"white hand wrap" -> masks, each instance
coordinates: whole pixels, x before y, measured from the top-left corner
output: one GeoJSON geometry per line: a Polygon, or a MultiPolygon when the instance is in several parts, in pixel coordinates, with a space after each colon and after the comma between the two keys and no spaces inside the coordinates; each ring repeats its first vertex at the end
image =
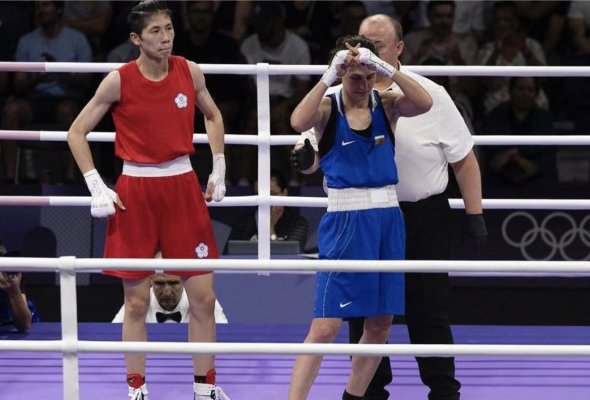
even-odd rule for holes
{"type": "Polygon", "coordinates": [[[361,63],[366,65],[370,68],[376,70],[378,74],[384,75],[391,78],[395,75],[396,70],[393,66],[382,60],[370,50],[362,47],[357,50],[359,50],[359,60],[361,63]]]}
{"type": "Polygon", "coordinates": [[[321,80],[328,88],[339,78],[338,71],[338,66],[343,65],[349,52],[348,50],[339,50],[333,58],[331,64],[322,76],[321,80]]]}
{"type": "Polygon", "coordinates": [[[224,154],[218,153],[213,155],[213,163],[212,172],[209,177],[208,181],[213,183],[214,187],[212,195],[212,199],[217,202],[223,200],[226,192],[225,179],[226,167],[224,154]]]}
{"type": "Polygon", "coordinates": [[[115,205],[118,200],[118,194],[106,186],[96,169],[93,169],[84,174],[85,181],[92,197],[91,206],[91,215],[96,218],[105,218],[114,215],[116,211],[115,205]]]}

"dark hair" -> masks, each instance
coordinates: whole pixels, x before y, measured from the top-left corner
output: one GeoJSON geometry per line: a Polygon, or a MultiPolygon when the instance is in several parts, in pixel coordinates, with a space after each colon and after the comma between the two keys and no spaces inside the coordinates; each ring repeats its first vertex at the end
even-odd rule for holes
{"type": "Polygon", "coordinates": [[[282,191],[288,187],[288,184],[286,179],[279,171],[279,170],[273,168],[272,170],[271,168],[271,179],[275,177],[277,184],[281,190],[282,191]]]}
{"type": "Polygon", "coordinates": [[[535,86],[535,92],[538,94],[541,88],[541,84],[540,80],[536,77],[532,76],[521,76],[519,77],[511,77],[509,81],[509,91],[512,92],[517,82],[522,79],[528,78],[532,79],[533,82],[535,86]]]}
{"type": "Polygon", "coordinates": [[[148,23],[150,17],[155,14],[162,13],[166,14],[170,17],[172,17],[172,12],[164,2],[155,0],[142,0],[132,8],[127,18],[127,21],[130,33],[136,33],[137,35],[141,35],[141,33],[148,23]]]}
{"type": "Polygon", "coordinates": [[[345,35],[347,36],[342,36],[337,39],[335,47],[330,51],[329,56],[328,64],[331,64],[333,58],[338,51],[349,49],[346,45],[347,43],[354,48],[358,43],[364,48],[371,50],[374,54],[378,56],[378,51],[374,43],[363,35],[345,35]]]}
{"type": "Polygon", "coordinates": [[[433,8],[440,5],[448,5],[453,7],[454,10],[456,7],[455,1],[448,1],[432,0],[434,1],[429,1],[427,5],[427,14],[429,14],[431,13],[433,8]]]}

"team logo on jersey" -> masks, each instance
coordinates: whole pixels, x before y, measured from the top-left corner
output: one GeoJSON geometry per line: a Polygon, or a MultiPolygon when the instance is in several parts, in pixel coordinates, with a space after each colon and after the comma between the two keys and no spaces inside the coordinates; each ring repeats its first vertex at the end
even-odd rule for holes
{"type": "Polygon", "coordinates": [[[208,246],[204,243],[201,242],[200,244],[195,247],[195,252],[198,258],[207,258],[209,254],[208,251],[208,246]]]}
{"type": "Polygon", "coordinates": [[[185,94],[181,93],[178,93],[174,100],[174,101],[178,109],[186,108],[188,104],[188,98],[185,94]]]}
{"type": "Polygon", "coordinates": [[[384,143],[385,141],[385,136],[383,135],[377,135],[379,136],[375,136],[374,141],[376,145],[379,145],[384,143]]]}

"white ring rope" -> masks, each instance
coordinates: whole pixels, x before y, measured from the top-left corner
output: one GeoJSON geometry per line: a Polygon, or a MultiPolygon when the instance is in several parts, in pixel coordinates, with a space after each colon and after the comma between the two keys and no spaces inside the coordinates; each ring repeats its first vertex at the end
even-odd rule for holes
{"type": "MultiPolygon", "coordinates": [[[[511,209],[544,210],[590,210],[590,200],[580,199],[482,199],[483,209],[511,209]]],[[[327,207],[327,198],[323,197],[279,196],[265,196],[253,195],[249,196],[226,196],[222,202],[211,202],[206,205],[213,207],[254,206],[263,205],[298,207],[327,207]]],[[[91,197],[83,196],[0,196],[0,206],[90,206],[91,197]]],[[[462,199],[448,199],[452,209],[464,209],[464,204],[462,199]]]]}
{"type": "MultiPolygon", "coordinates": [[[[317,355],[357,355],[380,356],[384,355],[449,357],[454,356],[504,356],[508,355],[529,356],[577,356],[581,357],[590,356],[590,345],[518,345],[510,344],[494,345],[472,344],[437,345],[407,344],[353,344],[331,343],[327,344],[319,343],[251,343],[247,342],[221,343],[201,342],[197,343],[161,342],[131,342],[91,341],[81,340],[76,343],[75,352],[126,353],[174,354],[271,354],[294,355],[302,354],[317,355]]],[[[46,340],[48,341],[0,341],[0,351],[64,352],[62,341],[46,340]]]]}
{"type": "Polygon", "coordinates": [[[315,271],[370,272],[378,271],[397,272],[517,272],[590,273],[590,261],[553,261],[445,260],[324,260],[308,259],[204,259],[200,260],[192,259],[79,258],[69,256],[56,258],[14,257],[3,257],[0,270],[53,271],[66,271],[73,269],[79,272],[100,269],[135,270],[174,270],[185,271],[199,270],[230,271],[279,271],[286,272],[315,271]],[[64,268],[64,258],[68,263],[64,268]]]}
{"type": "MultiPolygon", "coordinates": [[[[473,135],[475,145],[557,145],[580,146],[590,145],[590,135],[473,135]]],[[[24,130],[0,130],[0,140],[46,141],[59,142],[65,142],[67,137],[67,131],[46,131],[42,130],[38,131],[24,130]]],[[[248,145],[252,145],[256,146],[263,142],[269,142],[257,135],[227,134],[224,136],[226,144],[248,145]]],[[[299,136],[293,135],[271,135],[269,145],[293,145],[297,143],[299,136]]],[[[86,138],[91,142],[113,142],[115,139],[115,132],[91,132],[86,138]]],[[[202,133],[197,133],[193,135],[193,143],[200,144],[208,143],[206,134],[202,133]]]]}
{"type": "MultiPolygon", "coordinates": [[[[432,76],[527,76],[552,77],[590,77],[590,67],[582,66],[443,66],[411,66],[404,66],[409,70],[423,75],[432,76]]],[[[225,74],[256,75],[262,67],[268,70],[269,75],[280,75],[307,74],[320,75],[325,72],[326,65],[272,65],[264,63],[254,65],[234,64],[198,64],[205,74],[225,74]]],[[[51,72],[88,73],[92,72],[105,73],[111,71],[123,65],[118,63],[87,63],[65,62],[0,62],[0,71],[41,72],[51,72]]]]}
{"type": "MultiPolygon", "coordinates": [[[[147,269],[263,271],[358,271],[361,266],[364,271],[457,272],[590,273],[590,262],[582,261],[362,261],[362,266],[357,260],[270,260],[269,228],[260,228],[259,259],[252,260],[92,259],[70,257],[50,258],[2,258],[1,270],[27,270],[60,271],[62,341],[0,341],[0,351],[45,351],[64,353],[63,372],[64,400],[75,400],[79,399],[78,352],[108,352],[220,354],[300,354],[452,356],[463,355],[590,356],[590,346],[574,345],[392,345],[261,343],[188,343],[79,341],[77,328],[76,271],[93,271],[98,268],[134,270],[147,269]]],[[[227,74],[256,75],[259,135],[226,135],[226,144],[258,145],[259,155],[258,175],[261,196],[243,196],[229,197],[214,206],[259,206],[259,221],[262,227],[268,226],[270,205],[326,207],[326,198],[290,198],[270,196],[270,145],[293,145],[299,137],[292,135],[270,135],[269,75],[322,74],[326,66],[310,65],[272,65],[261,63],[254,65],[199,65],[205,74],[227,74]]],[[[425,75],[468,76],[513,76],[590,77],[590,67],[508,67],[486,66],[407,66],[409,70],[425,75]]],[[[122,65],[111,63],[92,63],[0,62],[0,71],[55,72],[109,72],[122,65]]],[[[491,135],[474,137],[476,144],[487,145],[513,144],[518,145],[590,145],[590,136],[523,136],[491,135]]],[[[581,210],[590,208],[588,200],[518,200],[486,199],[483,208],[560,209],[581,210]]],[[[89,197],[28,196],[0,196],[0,206],[89,206],[89,197]]],[[[0,131],[0,140],[65,141],[67,132],[53,131],[11,131],[0,131]]],[[[114,132],[92,132],[88,136],[89,141],[114,142],[114,132]]],[[[452,208],[463,208],[462,199],[450,199],[452,208]]],[[[195,134],[194,143],[207,143],[206,135],[195,134]]]]}

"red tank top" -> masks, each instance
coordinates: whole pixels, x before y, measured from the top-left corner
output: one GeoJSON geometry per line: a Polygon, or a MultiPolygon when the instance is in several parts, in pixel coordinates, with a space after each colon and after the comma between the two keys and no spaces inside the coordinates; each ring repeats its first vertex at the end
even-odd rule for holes
{"type": "Polygon", "coordinates": [[[194,154],[194,148],[192,141],[194,130],[195,90],[187,62],[184,58],[177,56],[169,56],[169,73],[163,80],[156,82],[146,79],[141,73],[135,60],[119,68],[121,84],[120,100],[112,107],[112,115],[116,129],[115,154],[123,160],[139,163],[154,164],[172,160],[180,156],[194,154]]]}

